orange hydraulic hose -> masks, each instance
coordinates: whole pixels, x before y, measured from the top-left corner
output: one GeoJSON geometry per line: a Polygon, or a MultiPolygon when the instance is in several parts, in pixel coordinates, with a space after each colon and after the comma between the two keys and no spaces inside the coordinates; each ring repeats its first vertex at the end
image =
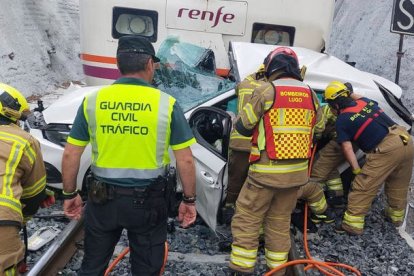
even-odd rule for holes
{"type": "Polygon", "coordinates": [[[315,144],[317,143],[313,144],[313,146],[310,159],[308,169],[308,177],[310,177],[312,168],[313,166],[313,162],[317,148],[317,144],[315,144]]]}
{"type": "MultiPolygon", "coordinates": [[[[359,276],[362,276],[359,270],[349,265],[340,263],[328,262],[314,260],[311,256],[309,250],[307,240],[307,211],[308,207],[305,203],[304,220],[304,227],[303,232],[304,246],[305,252],[307,259],[290,261],[279,266],[275,268],[264,274],[264,276],[270,276],[274,273],[280,270],[292,265],[303,264],[309,264],[305,267],[305,271],[315,267],[321,271],[324,275],[331,276],[344,276],[346,275],[333,267],[339,267],[344,268],[350,271],[359,276]],[[327,270],[323,269],[326,268],[327,270]]],[[[316,143],[312,150],[309,166],[308,172],[308,176],[310,176],[313,163],[314,157],[316,150],[316,143]]]]}
{"type": "MultiPolygon", "coordinates": [[[[310,254],[307,241],[307,213],[308,207],[307,209],[307,205],[305,202],[304,211],[304,230],[303,234],[304,246],[305,252],[307,259],[312,260],[314,260],[313,259],[310,254]]],[[[316,264],[309,264],[309,265],[305,267],[305,271],[313,267],[314,266],[326,275],[332,275],[327,271],[323,269],[323,268],[316,264]]],[[[337,271],[334,272],[339,273],[338,275],[344,276],[341,272],[337,271]]]]}
{"type": "Polygon", "coordinates": [[[264,274],[264,276],[270,276],[274,273],[282,269],[292,265],[301,264],[308,264],[305,270],[315,267],[319,269],[324,275],[331,276],[345,276],[345,274],[334,268],[334,266],[341,267],[346,269],[350,271],[359,276],[362,274],[355,268],[351,266],[345,264],[329,262],[318,261],[313,259],[310,255],[306,239],[307,219],[307,206],[305,206],[305,212],[304,235],[304,245],[306,254],[308,257],[308,259],[298,260],[291,261],[279,266],[264,274]],[[328,271],[322,268],[328,269],[328,271]]]}
{"type": "MultiPolygon", "coordinates": [[[[105,272],[104,276],[108,276],[109,274],[114,268],[122,259],[126,255],[130,252],[130,248],[128,247],[121,252],[121,253],[109,266],[105,272]]],[[[169,242],[165,241],[164,252],[164,257],[163,264],[160,271],[160,275],[162,275],[164,273],[165,267],[167,261],[168,255],[168,243],[169,242]]]]}
{"type": "Polygon", "coordinates": [[[121,253],[110,265],[105,272],[104,276],[108,276],[109,274],[114,268],[122,259],[124,256],[130,252],[130,248],[128,247],[121,252],[121,253]]]}
{"type": "Polygon", "coordinates": [[[164,258],[162,267],[160,271],[160,276],[164,273],[165,267],[167,261],[168,255],[168,250],[169,250],[168,246],[168,242],[166,241],[165,240],[164,254],[164,258]]]}
{"type": "MultiPolygon", "coordinates": [[[[308,249],[307,242],[307,208],[306,204],[305,204],[304,225],[304,241],[305,245],[304,247],[306,255],[308,259],[312,259],[310,253],[308,249]]],[[[313,146],[309,163],[308,172],[308,177],[312,176],[311,175],[311,172],[313,167],[313,163],[317,149],[317,143],[314,143],[313,146]]],[[[314,265],[307,265],[309,266],[305,267],[305,271],[310,268],[314,266],[315,266],[319,269],[324,273],[326,273],[328,272],[321,267],[316,264],[314,265]]]]}

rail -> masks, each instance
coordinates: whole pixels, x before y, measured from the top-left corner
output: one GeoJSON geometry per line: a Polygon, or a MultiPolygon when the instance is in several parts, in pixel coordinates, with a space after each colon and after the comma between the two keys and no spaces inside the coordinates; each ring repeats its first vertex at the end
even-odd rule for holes
{"type": "Polygon", "coordinates": [[[29,276],[39,276],[37,275],[47,276],[58,275],[59,271],[61,271],[70,260],[75,253],[79,249],[78,246],[79,242],[83,239],[83,218],[77,221],[73,220],[69,222],[69,223],[48,249],[38,261],[30,270],[26,275],[29,276]]]}
{"type": "MultiPolygon", "coordinates": [[[[45,276],[53,276],[58,275],[69,262],[79,248],[79,243],[83,238],[83,217],[80,221],[71,220],[61,233],[50,246],[47,250],[25,276],[36,276],[40,275],[45,276]]],[[[300,276],[305,276],[304,265],[296,265],[288,268],[287,275],[300,276]]],[[[299,253],[293,238],[291,240],[291,249],[289,253],[289,260],[294,260],[299,259],[299,253]]],[[[227,263],[228,255],[215,256],[215,260],[209,262],[227,263]]],[[[169,255],[173,261],[176,252],[170,252],[169,255]]],[[[198,262],[193,258],[190,262],[198,262]]]]}

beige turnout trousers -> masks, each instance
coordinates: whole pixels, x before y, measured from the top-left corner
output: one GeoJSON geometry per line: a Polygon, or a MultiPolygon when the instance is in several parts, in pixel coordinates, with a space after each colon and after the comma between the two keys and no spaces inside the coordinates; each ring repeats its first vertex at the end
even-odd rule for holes
{"type": "Polygon", "coordinates": [[[320,185],[316,183],[310,182],[302,186],[300,186],[297,197],[300,199],[305,200],[314,214],[323,214],[326,210],[328,206],[325,197],[324,192],[320,185]]]}
{"type": "Polygon", "coordinates": [[[228,176],[228,185],[226,203],[235,204],[242,187],[247,177],[249,168],[249,158],[250,152],[241,151],[235,150],[231,150],[229,154],[229,160],[228,167],[229,165],[228,176]]]}
{"type": "Polygon", "coordinates": [[[22,261],[24,257],[25,247],[23,243],[20,238],[19,231],[18,227],[14,226],[7,226],[5,225],[0,227],[0,275],[16,275],[14,274],[10,274],[13,269],[16,269],[17,264],[22,261]]]}
{"type": "MultiPolygon", "coordinates": [[[[233,246],[232,255],[233,259],[230,263],[230,267],[238,271],[249,272],[253,272],[256,259],[259,242],[259,230],[262,224],[264,225],[266,256],[268,267],[272,267],[269,262],[276,262],[279,260],[284,263],[290,248],[290,224],[291,214],[296,204],[299,187],[294,187],[282,189],[253,184],[247,179],[241,191],[236,203],[236,210],[231,227],[233,236],[233,246]],[[238,256],[238,250],[242,251],[241,255],[245,257],[239,263],[238,256]],[[235,265],[241,263],[246,264],[250,258],[251,265],[247,266],[235,265]],[[282,255],[277,256],[278,252],[282,255]]],[[[284,275],[284,269],[278,273],[273,275],[284,275]]]]}
{"type": "Polygon", "coordinates": [[[364,227],[364,219],[369,210],[373,200],[383,183],[385,184],[385,194],[387,198],[388,207],[386,209],[386,214],[397,227],[403,222],[407,200],[407,194],[412,172],[414,152],[412,138],[403,127],[392,127],[390,132],[381,142],[373,152],[366,154],[366,162],[362,169],[361,174],[357,175],[354,180],[348,198],[348,206],[343,219],[342,224],[343,228],[355,234],[362,234],[364,227]],[[409,139],[404,143],[399,134],[402,134],[409,139]]]}
{"type": "Polygon", "coordinates": [[[327,189],[333,191],[336,196],[343,196],[343,189],[341,180],[339,172],[337,168],[340,164],[346,161],[344,156],[340,145],[333,139],[332,139],[319,151],[318,156],[313,165],[310,178],[311,181],[325,185],[327,185],[327,189]]]}

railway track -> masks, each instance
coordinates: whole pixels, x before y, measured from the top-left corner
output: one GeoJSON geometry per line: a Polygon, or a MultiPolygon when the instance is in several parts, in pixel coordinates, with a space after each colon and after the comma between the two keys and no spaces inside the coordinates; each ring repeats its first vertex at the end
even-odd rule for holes
{"type": "MultiPolygon", "coordinates": [[[[77,221],[71,220],[48,247],[41,257],[30,269],[31,270],[24,275],[29,276],[46,275],[44,276],[64,275],[64,269],[71,261],[71,259],[78,250],[82,250],[83,228],[83,219],[77,221]]],[[[194,264],[202,266],[208,264],[223,267],[227,267],[229,258],[229,254],[223,253],[211,255],[212,254],[196,253],[183,253],[175,251],[170,251],[168,258],[169,265],[176,263],[185,263],[194,265],[194,264]]],[[[291,268],[288,275],[301,276],[305,275],[303,265],[297,265],[291,268]]],[[[299,253],[292,239],[292,248],[288,258],[291,260],[300,258],[299,253]]],[[[174,275],[173,266],[171,270],[168,275],[174,275]]],[[[116,268],[112,275],[117,275],[116,268]]],[[[262,265],[265,266],[265,263],[262,259],[262,265]]],[[[180,235],[180,231],[178,231],[177,235],[180,235]]],[[[122,262],[127,262],[127,258],[122,262]]]]}
{"type": "Polygon", "coordinates": [[[58,275],[61,270],[67,265],[72,257],[79,248],[79,244],[80,245],[83,238],[83,219],[78,221],[72,220],[67,225],[59,235],[48,248],[47,250],[26,275],[29,276],[35,276],[39,275],[50,276],[58,275]]]}

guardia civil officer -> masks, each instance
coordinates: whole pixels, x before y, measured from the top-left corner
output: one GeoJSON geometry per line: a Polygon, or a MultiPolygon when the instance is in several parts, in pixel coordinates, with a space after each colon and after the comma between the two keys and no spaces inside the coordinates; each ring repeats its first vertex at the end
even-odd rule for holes
{"type": "Polygon", "coordinates": [[[16,89],[4,83],[0,83],[0,202],[0,275],[18,275],[18,265],[23,261],[25,253],[25,247],[20,238],[19,232],[24,223],[34,215],[40,206],[47,207],[46,180],[46,173],[39,143],[35,138],[21,128],[18,124],[20,120],[24,120],[29,112],[29,106],[24,96],[16,89]]]}
{"type": "Polygon", "coordinates": [[[124,36],[119,39],[117,53],[117,63],[122,76],[111,85],[86,96],[78,111],[64,151],[62,164],[65,201],[64,206],[65,214],[72,219],[79,219],[82,213],[82,201],[76,190],[76,180],[81,156],[87,144],[92,143],[92,160],[91,169],[93,176],[89,189],[89,195],[85,210],[85,253],[79,275],[103,275],[123,229],[127,230],[129,240],[131,269],[133,275],[159,275],[164,260],[164,245],[167,235],[167,210],[164,195],[165,184],[162,177],[166,175],[170,160],[168,150],[170,146],[176,158],[178,172],[183,185],[184,198],[179,208],[179,218],[182,222],[182,227],[189,227],[196,219],[195,198],[195,167],[190,147],[195,141],[190,128],[176,99],[165,93],[151,86],[156,64],[159,60],[155,55],[154,48],[148,40],[139,36],[124,36]]]}
{"type": "Polygon", "coordinates": [[[407,193],[412,171],[414,150],[412,139],[405,128],[398,125],[378,106],[377,102],[364,97],[354,100],[350,95],[350,90],[342,83],[338,81],[333,81],[326,86],[325,97],[330,106],[338,115],[336,125],[337,141],[341,146],[344,154],[356,176],[352,183],[351,190],[348,196],[348,205],[342,221],[342,225],[337,228],[337,232],[347,232],[351,234],[358,235],[363,233],[365,218],[376,195],[381,186],[385,183],[385,194],[387,198],[386,217],[398,226],[403,223],[407,199],[407,193]],[[366,162],[361,169],[352,147],[352,141],[366,154],[366,162]]]}
{"type": "MultiPolygon", "coordinates": [[[[290,245],[290,216],[296,204],[299,187],[308,183],[308,162],[311,152],[313,129],[317,121],[321,119],[317,111],[318,105],[317,97],[309,87],[301,81],[301,77],[297,55],[293,50],[287,47],[279,47],[269,55],[265,62],[266,77],[271,81],[255,89],[250,100],[246,103],[235,125],[236,130],[241,134],[247,136],[252,136],[252,145],[249,159],[250,165],[247,179],[241,190],[236,202],[236,209],[231,226],[233,238],[232,250],[230,258],[230,269],[234,275],[253,274],[258,253],[259,229],[264,224],[265,248],[265,257],[268,268],[272,269],[287,262],[290,245]]],[[[280,270],[278,275],[284,274],[284,270],[280,270]]]]}

